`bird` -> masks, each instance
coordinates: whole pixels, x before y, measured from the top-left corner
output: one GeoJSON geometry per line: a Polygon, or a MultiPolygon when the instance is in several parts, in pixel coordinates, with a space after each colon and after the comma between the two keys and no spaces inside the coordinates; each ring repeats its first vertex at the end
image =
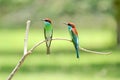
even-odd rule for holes
{"type": "Polygon", "coordinates": [[[48,54],[50,54],[50,48],[53,35],[53,28],[51,19],[47,18],[41,20],[44,21],[45,26],[44,27],[44,36],[46,41],[47,53],[48,54]]]}
{"type": "Polygon", "coordinates": [[[66,23],[63,24],[66,24],[68,26],[68,30],[71,36],[72,41],[76,51],[77,58],[79,58],[79,44],[78,33],[74,23],[70,22],[66,23]]]}

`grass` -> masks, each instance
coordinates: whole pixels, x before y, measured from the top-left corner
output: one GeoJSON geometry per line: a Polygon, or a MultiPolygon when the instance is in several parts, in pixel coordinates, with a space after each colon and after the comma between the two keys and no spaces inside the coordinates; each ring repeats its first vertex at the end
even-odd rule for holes
{"type": "MultiPolygon", "coordinates": [[[[60,41],[53,41],[52,44],[51,48],[52,54],[48,56],[44,53],[46,53],[46,49],[44,43],[40,46],[26,59],[24,63],[18,71],[16,75],[14,76],[13,80],[34,80],[32,79],[39,80],[41,79],[46,80],[72,80],[81,80],[79,79],[86,80],[119,80],[120,78],[120,74],[119,70],[120,64],[119,55],[120,57],[119,51],[120,53],[119,49],[117,50],[112,50],[113,53],[110,55],[102,55],[90,54],[83,52],[81,52],[80,57],[80,59],[76,59],[75,51],[74,50],[73,45],[68,42],[60,41]]],[[[22,55],[23,51],[24,30],[20,29],[22,30],[1,30],[0,33],[1,38],[0,55],[0,80],[5,80],[8,76],[19,60],[22,55]]],[[[87,35],[87,30],[79,30],[80,34],[79,36],[81,44],[84,47],[102,51],[104,50],[103,48],[111,47],[114,45],[115,41],[115,36],[113,32],[105,30],[101,31],[102,30],[89,30],[89,32],[87,35]]],[[[35,44],[37,42],[44,39],[43,32],[40,30],[30,30],[29,41],[29,48],[35,44]]],[[[54,32],[54,37],[58,37],[69,38],[69,34],[65,31],[61,34],[60,35],[61,31],[58,31],[54,32]]]]}
{"type": "MultiPolygon", "coordinates": [[[[71,55],[73,54],[67,55],[61,54],[55,55],[57,54],[52,54],[49,56],[44,55],[46,54],[31,55],[26,59],[24,63],[19,70],[13,79],[14,80],[24,80],[22,79],[30,80],[37,79],[37,80],[41,79],[48,80],[55,80],[58,78],[59,78],[58,80],[73,80],[71,79],[77,80],[81,79],[86,80],[106,80],[118,80],[120,79],[119,74],[120,74],[119,70],[120,64],[119,55],[118,53],[114,53],[111,55],[106,55],[108,56],[102,55],[96,55],[84,53],[81,53],[81,58],[78,60],[76,59],[75,54],[71,55]],[[24,77],[21,76],[25,75],[24,76],[24,77]]],[[[18,61],[20,57],[20,55],[18,59],[18,56],[13,56],[13,55],[11,56],[1,56],[0,61],[0,65],[2,65],[0,69],[0,70],[2,73],[0,75],[3,76],[1,80],[7,79],[6,78],[11,71],[14,67],[18,61]],[[7,57],[7,61],[6,59],[5,57],[7,57]],[[9,59],[9,64],[8,62],[9,59]]]]}
{"type": "Polygon", "coordinates": [[[87,78],[86,75],[80,74],[74,73],[76,74],[70,74],[62,73],[54,72],[56,73],[47,72],[43,72],[45,73],[40,74],[42,73],[31,73],[33,74],[27,73],[28,74],[22,73],[23,74],[18,73],[13,79],[14,80],[25,80],[23,79],[30,80],[35,80],[33,79],[40,80],[57,80],[55,79],[60,80],[81,80],[79,79],[86,80],[120,80],[117,78],[106,77],[102,76],[104,77],[100,76],[98,75],[100,74],[98,74],[91,76],[87,75],[87,78]],[[24,77],[20,77],[23,75],[24,75],[24,77]]]}
{"type": "Polygon", "coordinates": [[[74,74],[73,74],[59,73],[61,72],[57,73],[59,72],[50,73],[52,72],[45,72],[43,73],[31,73],[33,74],[27,73],[28,74],[22,73],[23,74],[18,73],[13,79],[14,80],[22,80],[26,79],[27,80],[32,80],[36,79],[37,80],[42,80],[40,79],[45,80],[49,80],[47,79],[52,80],[57,80],[55,79],[60,80],[81,80],[79,79],[86,80],[120,80],[117,78],[108,77],[100,76],[98,72],[98,74],[95,74],[91,76],[92,75],[87,75],[87,78],[86,75],[76,73],[74,74]],[[24,75],[24,77],[21,77],[21,75],[24,75]]]}

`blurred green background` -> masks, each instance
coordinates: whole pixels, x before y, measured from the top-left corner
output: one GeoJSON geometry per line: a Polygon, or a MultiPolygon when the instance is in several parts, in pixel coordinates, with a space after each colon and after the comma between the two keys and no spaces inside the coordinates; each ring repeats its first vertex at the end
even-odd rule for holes
{"type": "Polygon", "coordinates": [[[63,23],[66,22],[70,21],[75,23],[79,34],[80,46],[81,46],[88,49],[99,51],[112,51],[112,55],[102,55],[92,54],[81,51],[80,55],[80,59],[76,59],[75,51],[73,46],[71,43],[63,41],[53,41],[51,47],[51,55],[46,55],[46,49],[45,44],[43,44],[36,49],[35,50],[25,61],[13,78],[12,80],[120,80],[120,58],[119,60],[120,54],[120,48],[117,44],[116,37],[117,37],[116,32],[116,22],[114,18],[112,3],[113,5],[113,0],[0,0],[0,42],[1,40],[0,47],[0,80],[5,80],[8,76],[19,60],[23,54],[24,39],[26,24],[26,22],[29,18],[32,22],[30,27],[28,49],[29,49],[36,43],[44,39],[43,29],[44,25],[41,19],[48,17],[52,19],[54,28],[54,36],[52,37],[66,38],[70,38],[67,28],[63,23]]]}

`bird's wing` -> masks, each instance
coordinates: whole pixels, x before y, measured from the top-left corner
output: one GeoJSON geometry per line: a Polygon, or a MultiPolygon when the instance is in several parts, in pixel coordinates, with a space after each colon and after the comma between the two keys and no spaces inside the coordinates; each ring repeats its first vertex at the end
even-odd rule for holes
{"type": "Polygon", "coordinates": [[[72,28],[72,32],[76,35],[78,35],[78,33],[76,29],[77,28],[72,28]]]}
{"type": "Polygon", "coordinates": [[[46,35],[46,29],[44,27],[44,34],[45,40],[47,38],[46,35]]]}
{"type": "Polygon", "coordinates": [[[71,31],[71,33],[72,39],[75,44],[79,44],[78,37],[78,35],[77,30],[76,32],[73,28],[71,31]]]}
{"type": "Polygon", "coordinates": [[[51,38],[52,40],[53,34],[53,28],[52,31],[51,38]]]}

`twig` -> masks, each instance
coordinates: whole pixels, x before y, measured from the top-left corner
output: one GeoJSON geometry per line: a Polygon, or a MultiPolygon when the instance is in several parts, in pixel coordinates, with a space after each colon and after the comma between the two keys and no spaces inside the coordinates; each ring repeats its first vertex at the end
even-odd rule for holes
{"type": "MultiPolygon", "coordinates": [[[[106,54],[111,54],[113,52],[100,52],[91,50],[81,47],[79,47],[79,49],[85,52],[97,54],[108,55],[106,54]]],[[[32,48],[28,51],[32,53],[34,49],[40,45],[41,44],[47,41],[45,40],[38,42],[37,44],[32,47],[32,48]]],[[[72,42],[71,40],[63,38],[54,38],[51,40],[60,40],[72,42]]]]}
{"type": "Polygon", "coordinates": [[[20,67],[24,61],[28,54],[23,55],[22,57],[16,66],[10,74],[7,80],[11,80],[14,75],[20,67]]]}
{"type": "Polygon", "coordinates": [[[113,53],[111,52],[100,52],[91,50],[85,49],[87,48],[80,47],[80,51],[81,50],[85,52],[97,54],[106,55],[113,53]]]}
{"type": "MultiPolygon", "coordinates": [[[[20,67],[28,55],[32,53],[35,49],[36,48],[43,43],[47,41],[45,40],[41,41],[37,43],[28,51],[27,50],[28,36],[30,24],[30,20],[28,20],[26,26],[26,32],[24,42],[24,54],[17,64],[16,66],[10,74],[7,79],[7,80],[11,80],[12,78],[20,67]]],[[[80,50],[91,53],[102,54],[109,54],[112,52],[106,52],[108,53],[103,52],[99,52],[90,50],[80,47],[80,50]]],[[[55,38],[51,40],[62,40],[72,42],[71,40],[62,38],[55,38]]]]}
{"type": "Polygon", "coordinates": [[[26,31],[24,41],[24,56],[27,52],[27,48],[28,40],[28,36],[30,24],[31,21],[29,19],[26,23],[26,31]]]}
{"type": "Polygon", "coordinates": [[[24,41],[24,54],[16,66],[10,74],[7,80],[11,80],[12,78],[19,68],[24,61],[26,57],[29,53],[28,51],[27,53],[27,46],[28,40],[28,36],[30,24],[31,21],[29,19],[26,23],[26,31],[24,41]]]}
{"type": "Polygon", "coordinates": [[[45,42],[46,42],[46,40],[42,40],[44,41],[41,41],[35,44],[29,51],[30,53],[34,52],[32,51],[41,44],[45,42]]]}
{"type": "MultiPolygon", "coordinates": [[[[11,80],[14,75],[17,71],[24,61],[26,59],[27,55],[31,54],[38,46],[45,42],[46,42],[46,40],[42,40],[44,41],[41,41],[37,43],[24,55],[22,57],[16,66],[10,74],[7,80],[11,80]]],[[[112,52],[105,52],[107,53],[103,52],[99,52],[90,50],[80,47],[80,50],[91,53],[102,54],[110,54],[112,52]]],[[[51,40],[62,40],[72,42],[71,40],[62,38],[55,38],[51,40]]]]}

